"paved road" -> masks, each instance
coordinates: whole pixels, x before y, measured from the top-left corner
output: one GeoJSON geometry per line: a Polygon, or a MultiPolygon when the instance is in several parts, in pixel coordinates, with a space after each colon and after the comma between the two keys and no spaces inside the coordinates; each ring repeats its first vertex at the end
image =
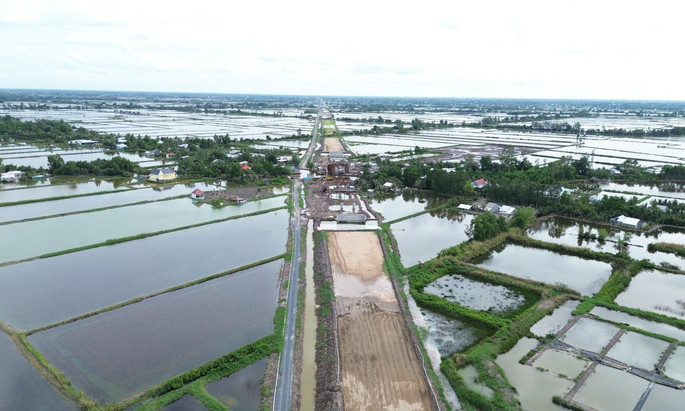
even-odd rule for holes
{"type": "Polygon", "coordinates": [[[299,201],[300,183],[298,180],[293,187],[292,200],[294,205],[293,228],[293,248],[289,279],[289,284],[287,296],[287,312],[284,344],[280,359],[275,390],[273,409],[279,411],[290,410],[292,391],[293,365],[296,318],[297,312],[297,293],[299,281],[300,237],[300,214],[299,201]]]}

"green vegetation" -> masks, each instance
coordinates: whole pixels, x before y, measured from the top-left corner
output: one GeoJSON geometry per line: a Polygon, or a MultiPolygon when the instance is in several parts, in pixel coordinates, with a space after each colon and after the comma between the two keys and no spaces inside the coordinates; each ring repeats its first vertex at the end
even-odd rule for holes
{"type": "Polygon", "coordinates": [[[116,156],[110,159],[99,159],[92,161],[69,161],[65,162],[61,155],[56,154],[47,156],[48,162],[48,171],[53,175],[64,175],[68,176],[83,175],[108,176],[115,176],[130,177],[136,172],[142,172],[139,166],[127,159],[119,156],[116,156]]]}
{"type": "Polygon", "coordinates": [[[656,243],[650,243],[648,246],[648,250],[651,252],[659,251],[661,252],[672,253],[677,255],[681,257],[685,257],[685,246],[678,244],[669,243],[663,242],[658,242],[656,243]]]}
{"type": "Polygon", "coordinates": [[[505,217],[499,216],[499,217],[494,214],[489,212],[485,212],[478,215],[471,221],[470,226],[467,230],[467,234],[475,240],[478,241],[484,241],[493,238],[499,234],[508,230],[508,224],[504,218],[505,217]]]}

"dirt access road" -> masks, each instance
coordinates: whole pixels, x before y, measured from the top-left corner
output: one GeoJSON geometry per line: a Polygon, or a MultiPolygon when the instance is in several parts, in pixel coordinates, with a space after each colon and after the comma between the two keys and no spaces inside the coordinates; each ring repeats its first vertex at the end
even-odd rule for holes
{"type": "Polygon", "coordinates": [[[434,408],[420,362],[414,350],[389,278],[383,271],[383,255],[377,234],[370,232],[329,232],[329,250],[338,318],[338,329],[344,405],[347,410],[426,410],[434,408]]]}
{"type": "Polygon", "coordinates": [[[332,137],[329,137],[324,139],[324,144],[323,151],[328,152],[344,152],[345,150],[341,143],[340,139],[336,137],[330,138],[332,137]]]}

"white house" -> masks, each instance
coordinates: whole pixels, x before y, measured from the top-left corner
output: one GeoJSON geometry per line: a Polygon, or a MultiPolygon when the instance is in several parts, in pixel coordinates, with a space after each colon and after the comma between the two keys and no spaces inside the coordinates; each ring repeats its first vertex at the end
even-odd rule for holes
{"type": "Polygon", "coordinates": [[[471,209],[471,205],[467,204],[459,204],[458,209],[460,210],[469,211],[471,209]]]}
{"type": "Polygon", "coordinates": [[[515,207],[508,206],[506,205],[502,205],[499,209],[500,216],[501,215],[507,217],[511,216],[515,210],[515,207]]]}
{"type": "Polygon", "coordinates": [[[641,228],[644,223],[642,220],[635,218],[629,217],[622,215],[611,219],[610,221],[615,224],[630,228],[637,229],[641,228]]]}

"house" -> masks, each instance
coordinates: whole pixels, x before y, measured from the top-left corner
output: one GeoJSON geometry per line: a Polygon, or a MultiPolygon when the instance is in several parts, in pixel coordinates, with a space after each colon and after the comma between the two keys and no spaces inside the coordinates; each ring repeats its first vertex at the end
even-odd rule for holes
{"type": "Polygon", "coordinates": [[[391,182],[385,182],[383,185],[384,188],[391,188],[395,185],[391,182]]]}
{"type": "Polygon", "coordinates": [[[487,211],[492,213],[496,213],[499,211],[500,207],[498,204],[494,203],[487,203],[484,207],[484,211],[487,211]]]}
{"type": "Polygon", "coordinates": [[[365,214],[357,213],[342,213],[336,215],[336,222],[340,223],[363,224],[365,224],[367,218],[365,214]]]}
{"type": "Polygon", "coordinates": [[[204,192],[198,188],[197,188],[191,192],[190,197],[193,199],[204,199],[204,192]]]}
{"type": "Polygon", "coordinates": [[[502,205],[499,209],[499,214],[503,216],[508,217],[512,215],[515,210],[515,207],[508,206],[506,205],[502,205]]]}
{"type": "Polygon", "coordinates": [[[144,153],[145,157],[152,158],[157,157],[161,155],[161,151],[159,150],[153,150],[151,151],[147,151],[144,153]]]}
{"type": "Polygon", "coordinates": [[[115,146],[116,149],[119,150],[124,149],[128,147],[125,143],[117,143],[115,146]]]}
{"type": "Polygon", "coordinates": [[[167,168],[156,168],[151,170],[149,176],[149,181],[157,182],[164,181],[174,180],[177,176],[175,171],[171,169],[167,168]]]}
{"type": "Polygon", "coordinates": [[[165,156],[165,158],[169,159],[174,157],[174,153],[168,152],[170,153],[166,153],[165,156]]]}
{"type": "Polygon", "coordinates": [[[242,170],[251,170],[251,168],[247,162],[246,162],[240,166],[242,170]]]}
{"type": "Polygon", "coordinates": [[[247,201],[243,198],[235,195],[230,195],[227,197],[228,201],[232,202],[236,204],[243,204],[247,201]]]}
{"type": "Polygon", "coordinates": [[[640,229],[644,223],[642,220],[635,218],[628,217],[621,214],[620,216],[612,218],[610,221],[615,224],[626,227],[636,229],[640,229]]]}
{"type": "Polygon", "coordinates": [[[467,204],[459,204],[458,209],[461,210],[467,211],[471,210],[471,205],[467,204]]]}
{"type": "Polygon", "coordinates": [[[87,139],[78,139],[74,140],[69,140],[68,144],[70,145],[87,146],[92,146],[99,142],[96,142],[98,141],[87,139]]]}
{"type": "Polygon", "coordinates": [[[487,180],[481,178],[472,182],[473,186],[473,187],[478,189],[482,188],[488,184],[487,180]]]}

